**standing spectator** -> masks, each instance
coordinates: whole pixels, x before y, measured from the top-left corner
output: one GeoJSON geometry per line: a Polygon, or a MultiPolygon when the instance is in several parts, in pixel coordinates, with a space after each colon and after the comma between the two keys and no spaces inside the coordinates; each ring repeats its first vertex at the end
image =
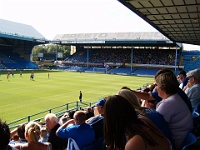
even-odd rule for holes
{"type": "Polygon", "coordinates": [[[190,100],[193,108],[199,104],[200,102],[200,68],[198,69],[192,70],[187,73],[188,81],[187,90],[186,88],[185,92],[190,100]]]}
{"type": "Polygon", "coordinates": [[[0,120],[0,150],[18,150],[14,148],[9,145],[8,146],[10,139],[10,130],[7,124],[5,124],[7,123],[0,120]]]}
{"type": "Polygon", "coordinates": [[[108,150],[133,150],[135,149],[140,150],[144,150],[144,149],[148,150],[152,149],[153,150],[171,150],[171,146],[169,141],[168,141],[162,133],[150,120],[145,117],[142,116],[141,115],[139,119],[133,107],[126,99],[121,96],[117,95],[115,95],[107,97],[106,102],[104,108],[104,130],[105,140],[108,150]]]}
{"type": "Polygon", "coordinates": [[[79,101],[82,102],[82,92],[80,91],[79,97],[79,101]]]}
{"type": "Polygon", "coordinates": [[[49,141],[52,145],[52,149],[55,150],[64,150],[67,146],[67,140],[65,139],[63,139],[59,137],[56,135],[56,131],[60,126],[61,125],[57,122],[59,121],[56,115],[51,113],[49,115],[48,113],[45,117],[46,127],[49,132],[48,143],[49,141]]]}
{"type": "Polygon", "coordinates": [[[193,122],[191,113],[186,104],[180,96],[178,95],[179,85],[178,81],[176,77],[172,71],[167,69],[161,69],[163,70],[159,70],[155,76],[155,80],[157,85],[157,90],[158,94],[162,99],[162,101],[157,104],[157,106],[156,110],[161,114],[162,114],[168,125],[170,129],[175,142],[175,145],[176,149],[181,149],[183,144],[183,141],[187,134],[193,127],[193,122]]]}
{"type": "Polygon", "coordinates": [[[76,111],[74,115],[74,119],[72,119],[68,121],[60,127],[57,129],[56,133],[58,137],[69,139],[68,142],[68,150],[75,150],[79,149],[81,150],[86,146],[92,144],[94,144],[93,143],[95,139],[95,134],[93,129],[90,125],[85,123],[86,119],[86,115],[85,112],[80,110],[81,111],[76,111]],[[68,125],[72,123],[75,125],[68,126],[68,125]]]}

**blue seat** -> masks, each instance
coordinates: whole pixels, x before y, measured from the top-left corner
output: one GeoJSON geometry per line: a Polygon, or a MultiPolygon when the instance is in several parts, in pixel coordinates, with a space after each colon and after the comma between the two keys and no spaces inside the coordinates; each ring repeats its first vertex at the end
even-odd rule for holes
{"type": "Polygon", "coordinates": [[[193,126],[193,131],[191,132],[193,132],[195,136],[199,137],[200,135],[200,102],[198,105],[193,108],[193,110],[192,114],[194,127],[193,126]]]}
{"type": "Polygon", "coordinates": [[[200,115],[200,102],[198,105],[193,108],[193,110],[192,114],[193,118],[199,117],[200,115]]]}
{"type": "Polygon", "coordinates": [[[196,144],[197,139],[195,135],[191,132],[189,132],[186,136],[183,142],[183,146],[182,150],[187,150],[189,147],[190,146],[194,144],[195,142],[196,144]]]}

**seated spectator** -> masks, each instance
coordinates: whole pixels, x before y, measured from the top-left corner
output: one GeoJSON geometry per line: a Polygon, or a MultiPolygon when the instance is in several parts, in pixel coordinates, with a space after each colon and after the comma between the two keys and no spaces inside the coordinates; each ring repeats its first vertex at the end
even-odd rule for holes
{"type": "Polygon", "coordinates": [[[71,119],[69,116],[69,112],[66,112],[66,114],[65,112],[63,116],[59,118],[59,124],[61,125],[65,123],[66,122],[71,119]]]}
{"type": "Polygon", "coordinates": [[[171,143],[174,148],[174,140],[173,140],[171,132],[165,120],[161,114],[154,109],[153,108],[149,108],[141,107],[140,104],[139,100],[137,98],[131,90],[124,89],[120,89],[122,90],[118,91],[117,95],[119,95],[125,98],[133,107],[138,115],[142,115],[146,117],[152,121],[156,126],[156,127],[160,129],[165,136],[171,143]]]}
{"type": "Polygon", "coordinates": [[[25,125],[27,124],[22,124],[18,126],[18,127],[11,131],[11,135],[10,135],[12,139],[13,135],[17,134],[19,137],[19,138],[18,142],[12,143],[15,145],[12,147],[18,147],[18,145],[20,145],[24,144],[28,142],[25,137],[25,125]]]}
{"type": "MultiPolygon", "coordinates": [[[[161,101],[162,99],[158,94],[157,89],[157,85],[155,89],[152,93],[141,92],[139,91],[132,90],[134,94],[135,94],[137,98],[148,100],[152,100],[153,99],[157,101],[157,103],[161,101]]],[[[188,97],[183,90],[179,88],[178,90],[178,94],[187,106],[191,113],[192,113],[193,110],[192,107],[191,103],[188,97]]]]}
{"type": "Polygon", "coordinates": [[[72,119],[68,121],[57,129],[56,133],[58,137],[63,138],[69,139],[68,142],[68,150],[75,150],[79,149],[82,150],[85,146],[93,144],[93,143],[95,139],[95,134],[93,129],[90,125],[85,123],[86,119],[86,115],[84,111],[78,110],[80,111],[76,111],[74,115],[74,119],[72,119]],[[75,125],[68,126],[68,125],[72,123],[75,125]]]}
{"type": "Polygon", "coordinates": [[[65,123],[69,120],[69,118],[62,116],[60,119],[60,123],[61,125],[65,123]]]}
{"type": "Polygon", "coordinates": [[[103,99],[98,100],[96,104],[96,108],[93,109],[96,109],[98,111],[99,115],[94,117],[88,122],[87,123],[91,125],[93,128],[95,132],[95,136],[96,140],[99,139],[99,138],[104,136],[103,133],[103,127],[104,111],[104,105],[106,100],[104,99],[106,98],[101,98],[103,99]]]}
{"type": "Polygon", "coordinates": [[[9,145],[8,146],[10,139],[10,131],[9,126],[6,124],[7,123],[0,120],[0,150],[18,150],[14,148],[9,145]]]}
{"type": "Polygon", "coordinates": [[[178,77],[179,84],[180,82],[179,88],[184,89],[185,85],[186,86],[188,82],[188,78],[186,76],[186,72],[183,70],[182,69],[179,73],[177,79],[178,77]]]}
{"type": "Polygon", "coordinates": [[[67,139],[63,139],[59,137],[56,134],[56,130],[60,127],[60,123],[59,125],[58,120],[59,120],[55,114],[49,113],[51,114],[47,114],[45,117],[46,127],[49,133],[47,134],[49,134],[48,141],[49,142],[52,144],[52,149],[55,150],[64,150],[67,146],[67,139]]]}
{"type": "MultiPolygon", "coordinates": [[[[154,108],[155,109],[158,102],[158,101],[154,99],[150,100],[143,100],[142,98],[143,102],[141,106],[149,108],[154,108]]],[[[151,85],[147,85],[149,86],[141,90],[141,92],[150,93],[151,93],[156,90],[156,84],[149,84],[151,85]]]]}
{"type": "Polygon", "coordinates": [[[13,143],[14,144],[19,142],[19,140],[20,140],[18,135],[16,133],[12,138],[10,143],[9,143],[10,145],[12,141],[13,143]]]}
{"type": "Polygon", "coordinates": [[[185,92],[190,100],[193,108],[199,104],[200,102],[200,69],[194,69],[196,70],[192,70],[187,73],[188,81],[187,90],[186,88],[185,92]]]}
{"type": "Polygon", "coordinates": [[[74,115],[75,112],[77,112],[73,110],[68,113],[69,119],[73,119],[74,115]]]}
{"type": "Polygon", "coordinates": [[[40,137],[39,142],[48,142],[48,132],[46,128],[47,127],[42,127],[40,131],[40,137]]]}
{"type": "Polygon", "coordinates": [[[17,148],[21,150],[28,150],[26,149],[34,150],[38,149],[39,150],[51,150],[52,148],[51,143],[44,143],[38,142],[38,141],[40,137],[40,125],[38,123],[34,122],[29,122],[25,127],[25,137],[27,140],[29,142],[22,145],[18,145],[18,147],[17,148]]]}
{"type": "Polygon", "coordinates": [[[167,69],[161,69],[163,70],[159,70],[155,76],[155,82],[156,80],[158,94],[162,99],[162,101],[157,104],[157,106],[156,110],[161,114],[162,114],[168,125],[171,131],[173,138],[175,142],[176,149],[181,149],[182,147],[183,141],[187,134],[193,127],[193,122],[191,113],[183,99],[180,97],[178,93],[179,89],[179,84],[176,77],[172,71],[167,69]]]}
{"type": "Polygon", "coordinates": [[[94,112],[92,108],[90,107],[86,109],[86,120],[92,117],[94,117],[94,112]]]}
{"type": "Polygon", "coordinates": [[[129,102],[124,98],[121,96],[117,95],[113,95],[106,98],[106,102],[104,108],[104,129],[105,141],[108,149],[111,150],[115,149],[116,150],[131,150],[135,149],[142,150],[151,150],[149,149],[158,150],[170,150],[171,148],[170,142],[165,137],[159,129],[147,118],[143,116],[138,117],[130,102],[129,102]]]}

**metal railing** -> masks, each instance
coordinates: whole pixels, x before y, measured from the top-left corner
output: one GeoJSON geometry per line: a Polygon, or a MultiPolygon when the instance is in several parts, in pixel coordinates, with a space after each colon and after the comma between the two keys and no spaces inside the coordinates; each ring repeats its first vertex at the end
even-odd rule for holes
{"type": "Polygon", "coordinates": [[[44,118],[46,114],[51,113],[53,113],[57,115],[55,116],[61,117],[64,113],[69,112],[73,110],[77,110],[84,109],[88,107],[92,107],[94,104],[94,102],[83,102],[75,101],[77,102],[73,102],[62,105],[52,108],[49,109],[41,112],[39,112],[35,114],[29,115],[25,117],[18,119],[8,123],[10,129],[13,129],[19,126],[19,124],[27,123],[28,122],[33,121],[40,122],[40,123],[44,122],[44,118]]]}

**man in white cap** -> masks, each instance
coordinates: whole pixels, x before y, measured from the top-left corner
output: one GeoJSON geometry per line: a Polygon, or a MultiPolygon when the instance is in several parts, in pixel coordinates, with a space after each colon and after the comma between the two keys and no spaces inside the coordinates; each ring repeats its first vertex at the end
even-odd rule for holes
{"type": "Polygon", "coordinates": [[[185,92],[190,100],[193,108],[199,104],[200,102],[200,68],[192,70],[187,73],[188,80],[187,89],[186,88],[185,92]]]}

